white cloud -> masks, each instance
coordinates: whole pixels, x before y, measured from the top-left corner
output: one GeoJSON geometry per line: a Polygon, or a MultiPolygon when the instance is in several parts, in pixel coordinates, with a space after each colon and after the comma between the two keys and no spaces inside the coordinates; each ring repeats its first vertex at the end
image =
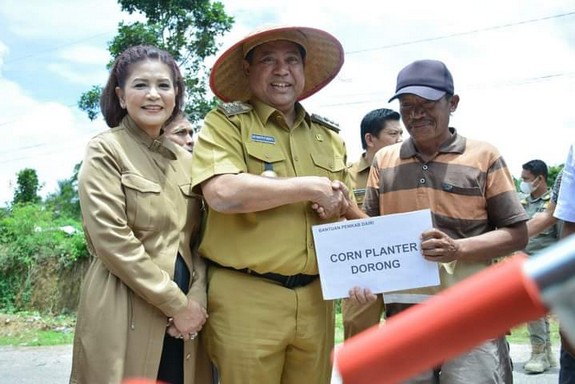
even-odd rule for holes
{"type": "Polygon", "coordinates": [[[65,48],[61,50],[59,54],[60,58],[74,64],[82,64],[105,63],[111,59],[110,54],[106,47],[98,47],[87,45],[82,44],[65,48]]]}
{"type": "Polygon", "coordinates": [[[74,84],[79,84],[85,86],[87,90],[96,84],[104,84],[107,78],[108,73],[103,64],[87,73],[84,67],[79,67],[70,62],[66,63],[51,63],[46,66],[46,69],[74,84]]]}
{"type": "Polygon", "coordinates": [[[31,168],[37,171],[40,181],[45,184],[41,192],[45,195],[56,190],[58,180],[69,178],[72,174],[74,165],[82,159],[85,144],[89,138],[99,131],[106,128],[102,122],[89,122],[85,116],[71,108],[58,103],[50,102],[42,102],[29,97],[19,85],[0,77],[0,87],[9,97],[4,98],[0,106],[0,131],[3,137],[0,153],[0,206],[12,199],[18,172],[26,168],[31,168]]]}
{"type": "Polygon", "coordinates": [[[7,26],[12,32],[22,37],[63,41],[79,40],[100,34],[107,34],[116,30],[118,21],[123,17],[130,21],[136,17],[121,13],[119,4],[113,0],[86,1],[68,0],[47,1],[41,0],[3,0],[0,6],[0,15],[9,22],[7,26]]]}
{"type": "Polygon", "coordinates": [[[8,53],[8,48],[1,40],[0,43],[0,71],[2,67],[4,62],[4,58],[8,53]]]}

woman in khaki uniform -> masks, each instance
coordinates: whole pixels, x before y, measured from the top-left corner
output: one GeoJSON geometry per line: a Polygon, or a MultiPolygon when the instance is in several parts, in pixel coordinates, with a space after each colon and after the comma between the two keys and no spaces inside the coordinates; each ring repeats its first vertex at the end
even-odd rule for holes
{"type": "Polygon", "coordinates": [[[113,128],[95,137],[89,143],[79,176],[78,185],[85,235],[93,260],[83,282],[75,334],[71,383],[118,383],[127,378],[145,378],[172,383],[205,383],[210,381],[207,360],[197,357],[201,353],[198,333],[207,319],[206,304],[205,265],[191,249],[201,221],[201,200],[191,192],[191,154],[164,137],[162,127],[170,122],[181,110],[185,88],[177,65],[169,54],[154,47],[138,46],[128,49],[116,60],[101,99],[101,109],[108,125],[113,128]]]}

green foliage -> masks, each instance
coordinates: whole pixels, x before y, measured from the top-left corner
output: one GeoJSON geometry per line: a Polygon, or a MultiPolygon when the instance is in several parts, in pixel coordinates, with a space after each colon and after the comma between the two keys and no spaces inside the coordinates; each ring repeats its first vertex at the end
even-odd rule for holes
{"type": "MultiPolygon", "coordinates": [[[[197,122],[218,102],[214,99],[207,101],[207,69],[204,64],[205,58],[215,54],[217,50],[216,38],[229,31],[233,23],[233,18],[227,15],[221,2],[206,0],[167,0],[160,2],[153,0],[118,0],[122,10],[131,13],[140,13],[146,18],[146,22],[119,23],[118,33],[108,45],[112,60],[108,65],[110,69],[114,59],[130,46],[141,44],[153,45],[168,51],[180,65],[187,88],[186,106],[185,110],[193,124],[197,122]]],[[[99,113],[98,103],[102,88],[97,86],[81,96],[79,107],[86,112],[91,120],[95,119],[99,113]]]]}
{"type": "Polygon", "coordinates": [[[100,98],[102,91],[102,87],[97,85],[92,87],[89,91],[81,95],[80,99],[78,102],[78,107],[82,110],[86,112],[90,120],[95,120],[100,112],[100,98]]]}
{"type": "Polygon", "coordinates": [[[30,203],[38,203],[42,200],[38,194],[41,188],[37,174],[35,169],[26,168],[20,171],[17,176],[17,184],[13,199],[13,204],[30,203]]]}
{"type": "Polygon", "coordinates": [[[559,173],[560,173],[564,166],[564,164],[559,164],[561,165],[553,166],[549,166],[548,169],[548,176],[547,183],[550,189],[551,188],[552,188],[559,173]]]}
{"type": "Polygon", "coordinates": [[[84,238],[78,222],[70,219],[54,219],[53,212],[38,204],[14,204],[9,213],[0,218],[0,308],[12,310],[19,310],[29,302],[32,289],[32,282],[30,277],[33,266],[38,264],[45,258],[56,258],[63,268],[71,266],[78,259],[88,255],[84,238]],[[63,229],[72,229],[71,233],[67,233],[63,229]]]}
{"type": "Polygon", "coordinates": [[[162,31],[160,26],[152,23],[148,24],[137,22],[127,25],[124,22],[120,22],[118,30],[118,34],[108,45],[108,49],[113,59],[108,63],[107,68],[111,69],[114,61],[127,47],[138,45],[156,45],[161,38],[162,31]]]}
{"type": "Polygon", "coordinates": [[[49,210],[53,211],[54,217],[60,219],[73,219],[79,221],[81,220],[81,213],[77,188],[78,173],[81,165],[81,163],[77,163],[74,168],[73,175],[68,179],[58,181],[58,190],[55,192],[48,195],[45,200],[45,205],[49,210]]]}

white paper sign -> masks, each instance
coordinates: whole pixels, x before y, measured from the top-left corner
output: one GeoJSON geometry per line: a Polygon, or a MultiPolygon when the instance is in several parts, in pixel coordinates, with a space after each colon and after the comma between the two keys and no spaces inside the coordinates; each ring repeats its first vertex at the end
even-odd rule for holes
{"type": "Polygon", "coordinates": [[[355,286],[370,288],[373,293],[378,293],[429,286],[440,285],[438,264],[423,259],[420,250],[420,236],[422,232],[432,228],[431,214],[430,209],[406,213],[387,215],[364,219],[344,221],[330,224],[317,225],[312,227],[319,268],[323,296],[325,300],[348,297],[349,289],[355,286]]]}

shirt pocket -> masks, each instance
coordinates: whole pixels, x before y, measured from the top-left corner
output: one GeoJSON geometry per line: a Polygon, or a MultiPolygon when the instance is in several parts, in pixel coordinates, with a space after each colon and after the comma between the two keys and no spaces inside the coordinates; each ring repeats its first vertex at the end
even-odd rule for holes
{"type": "Polygon", "coordinates": [[[341,179],[342,172],[346,167],[343,157],[334,155],[329,155],[318,153],[311,153],[312,160],[317,171],[318,171],[317,176],[325,176],[333,180],[336,179],[341,179]]]}
{"type": "MultiPolygon", "coordinates": [[[[487,219],[486,200],[483,194],[483,189],[475,180],[463,178],[460,180],[443,180],[438,187],[449,196],[444,199],[436,199],[436,213],[448,217],[468,219],[471,220],[468,225],[472,225],[473,221],[477,223],[487,219]]],[[[471,227],[461,231],[461,233],[468,233],[473,230],[471,227]]]]}
{"type": "Polygon", "coordinates": [[[479,186],[467,185],[457,185],[445,182],[441,183],[441,189],[446,192],[455,194],[459,195],[470,196],[482,196],[482,191],[479,186]]]}
{"type": "Polygon", "coordinates": [[[125,192],[126,200],[126,210],[128,225],[135,229],[150,230],[162,226],[161,213],[165,208],[161,194],[161,188],[160,184],[133,173],[127,173],[121,175],[121,182],[125,192]]]}
{"type": "Polygon", "coordinates": [[[273,170],[278,177],[288,177],[287,171],[286,156],[279,148],[274,145],[269,144],[248,142],[246,145],[246,149],[248,156],[247,161],[248,173],[261,175],[266,170],[273,170]]]}

